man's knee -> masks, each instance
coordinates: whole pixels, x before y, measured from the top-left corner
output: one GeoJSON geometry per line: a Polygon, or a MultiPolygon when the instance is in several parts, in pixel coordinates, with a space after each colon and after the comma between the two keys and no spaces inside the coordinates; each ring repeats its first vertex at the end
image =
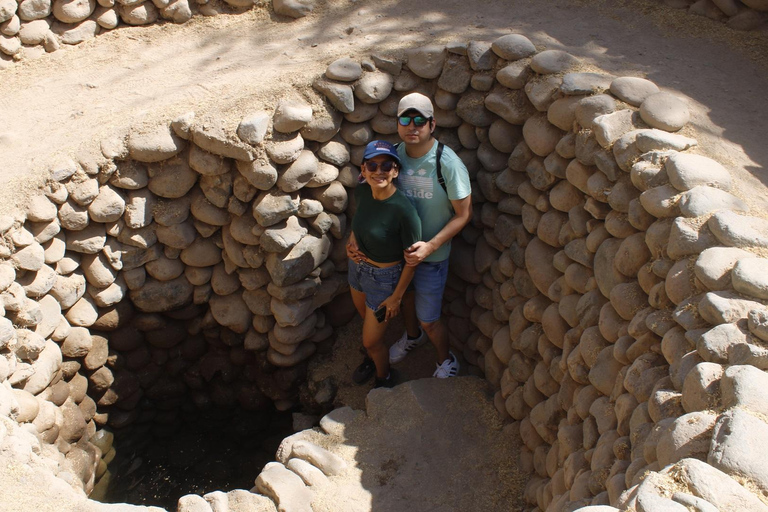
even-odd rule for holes
{"type": "Polygon", "coordinates": [[[431,333],[437,333],[443,325],[440,318],[435,321],[431,322],[426,322],[420,321],[420,324],[423,330],[432,338],[431,333]]]}

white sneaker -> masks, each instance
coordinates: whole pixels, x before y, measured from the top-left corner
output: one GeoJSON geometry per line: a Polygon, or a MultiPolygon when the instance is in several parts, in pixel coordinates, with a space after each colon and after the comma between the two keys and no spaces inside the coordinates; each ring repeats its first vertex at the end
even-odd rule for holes
{"type": "Polygon", "coordinates": [[[445,378],[454,377],[458,374],[459,368],[459,364],[455,356],[452,352],[449,352],[449,359],[446,359],[442,364],[438,365],[436,370],[433,375],[433,377],[440,378],[445,378]]]}
{"type": "Polygon", "coordinates": [[[420,327],[420,334],[416,339],[408,340],[407,331],[403,334],[399,340],[393,344],[389,351],[389,358],[390,364],[393,364],[402,361],[408,354],[413,349],[421,345],[426,341],[427,337],[424,331],[420,327]]]}

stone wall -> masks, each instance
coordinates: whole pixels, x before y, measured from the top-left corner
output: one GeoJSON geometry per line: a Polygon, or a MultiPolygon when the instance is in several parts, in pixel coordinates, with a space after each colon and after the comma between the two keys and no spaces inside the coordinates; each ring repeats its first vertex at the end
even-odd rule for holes
{"type": "MultiPolygon", "coordinates": [[[[182,24],[190,20],[194,15],[213,16],[223,12],[239,13],[254,8],[264,8],[271,3],[264,0],[147,0],[0,0],[0,69],[5,62],[37,58],[48,52],[56,51],[63,45],[75,45],[121,26],[135,26],[159,23],[166,21],[182,24]]],[[[768,19],[768,3],[764,0],[658,0],[662,5],[686,10],[693,15],[703,16],[726,25],[735,30],[754,30],[764,28],[768,19]]],[[[293,18],[303,17],[312,12],[315,6],[315,0],[275,0],[270,4],[276,14],[293,18]]]]}
{"type": "Polygon", "coordinates": [[[270,108],[217,117],[187,114],[166,124],[133,128],[127,135],[104,138],[100,153],[54,163],[46,189],[23,205],[25,210],[0,218],[0,299],[6,315],[1,319],[0,402],[5,417],[2,446],[25,446],[13,452],[16,461],[46,468],[82,493],[97,486],[112,455],[111,432],[164,435],[176,428],[183,412],[211,406],[287,409],[297,402],[307,362],[319,344],[330,344],[346,289],[344,240],[348,232],[348,194],[356,185],[364,145],[374,138],[397,139],[395,109],[401,95],[418,90],[434,98],[439,138],[458,152],[470,170],[476,216],[455,242],[445,306],[453,348],[497,389],[495,401],[510,436],[520,436],[525,446],[519,465],[532,475],[525,496],[532,510],[571,510],[592,504],[647,511],[706,501],[726,511],[736,501],[749,511],[766,509],[766,401],[764,391],[768,315],[763,304],[768,297],[763,249],[768,243],[768,225],[734,195],[731,174],[719,163],[697,154],[686,102],[641,78],[608,76],[562,51],[540,51],[522,35],[507,35],[491,43],[477,41],[409,50],[404,61],[381,55],[335,61],[307,92],[291,91],[270,108]]]}
{"type": "Polygon", "coordinates": [[[657,0],[662,4],[674,8],[687,10],[691,14],[706,17],[716,22],[725,24],[729,28],[742,31],[757,30],[764,28],[768,17],[768,3],[763,0],[657,0]]]}

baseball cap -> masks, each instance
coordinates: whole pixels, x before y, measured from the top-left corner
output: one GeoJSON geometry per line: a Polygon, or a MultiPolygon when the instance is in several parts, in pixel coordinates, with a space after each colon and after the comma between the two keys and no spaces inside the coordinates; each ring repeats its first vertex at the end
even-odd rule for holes
{"type": "Polygon", "coordinates": [[[367,144],[364,155],[363,160],[367,160],[379,155],[386,155],[391,157],[400,165],[402,165],[396,149],[394,145],[384,140],[376,140],[367,144]]]}
{"type": "Polygon", "coordinates": [[[424,116],[428,118],[434,117],[434,112],[432,103],[428,97],[420,93],[410,93],[402,98],[398,104],[397,113],[398,117],[408,110],[415,110],[424,116]]]}

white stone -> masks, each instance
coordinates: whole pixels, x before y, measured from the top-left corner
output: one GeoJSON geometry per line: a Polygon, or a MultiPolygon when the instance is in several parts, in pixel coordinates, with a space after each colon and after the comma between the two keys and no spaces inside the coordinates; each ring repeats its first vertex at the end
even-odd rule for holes
{"type": "Polygon", "coordinates": [[[689,107],[685,101],[670,93],[664,92],[649,95],[640,106],[640,115],[645,122],[652,127],[671,132],[677,131],[687,124],[690,119],[689,107]]]}
{"type": "Polygon", "coordinates": [[[677,190],[686,191],[700,185],[704,185],[728,191],[732,188],[732,179],[730,173],[719,163],[709,158],[699,155],[684,153],[674,153],[666,159],[665,167],[671,183],[677,190]]]}
{"type": "Polygon", "coordinates": [[[264,111],[259,111],[247,115],[242,119],[237,129],[237,133],[241,140],[252,145],[258,145],[262,143],[266,134],[269,124],[270,116],[268,112],[264,111]]]}

